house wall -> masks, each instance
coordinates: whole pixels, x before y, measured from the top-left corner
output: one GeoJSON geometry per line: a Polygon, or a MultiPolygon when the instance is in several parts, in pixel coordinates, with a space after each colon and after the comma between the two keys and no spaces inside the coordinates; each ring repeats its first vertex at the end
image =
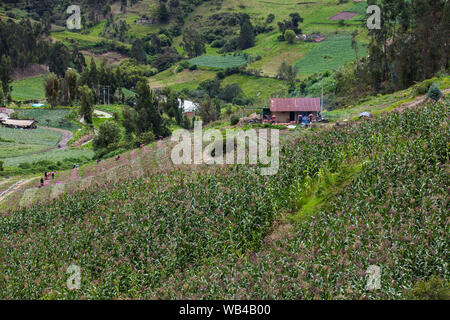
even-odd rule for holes
{"type": "Polygon", "coordinates": [[[271,114],[276,116],[276,123],[289,123],[290,121],[290,112],[271,112],[273,113],[271,114]]]}
{"type": "MultiPolygon", "coordinates": [[[[290,123],[290,112],[271,112],[273,113],[271,114],[276,116],[276,123],[290,123]]],[[[297,122],[298,118],[298,114],[300,113],[303,115],[308,115],[312,113],[314,117],[312,118],[315,119],[316,119],[318,114],[318,112],[295,112],[295,122],[297,122]]]]}

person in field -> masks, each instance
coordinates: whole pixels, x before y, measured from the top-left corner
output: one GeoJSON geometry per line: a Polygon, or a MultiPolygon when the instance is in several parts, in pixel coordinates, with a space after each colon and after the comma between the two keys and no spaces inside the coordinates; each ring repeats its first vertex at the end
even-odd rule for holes
{"type": "Polygon", "coordinates": [[[43,187],[44,185],[44,180],[41,176],[40,183],[40,187],[43,187]]]}
{"type": "Polygon", "coordinates": [[[55,172],[51,172],[52,178],[53,181],[55,177],[55,172]]]}

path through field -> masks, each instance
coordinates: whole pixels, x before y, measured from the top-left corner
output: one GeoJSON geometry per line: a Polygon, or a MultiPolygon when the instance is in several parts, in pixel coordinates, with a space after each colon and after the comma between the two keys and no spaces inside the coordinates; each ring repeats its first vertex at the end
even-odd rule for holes
{"type": "Polygon", "coordinates": [[[6,190],[0,193],[0,202],[1,202],[8,196],[14,192],[19,189],[26,184],[35,179],[33,178],[29,179],[27,179],[21,180],[15,183],[6,190]]]}
{"type": "Polygon", "coordinates": [[[56,147],[45,151],[46,152],[58,149],[66,149],[67,147],[68,142],[72,139],[73,135],[74,134],[70,131],[62,129],[57,128],[47,127],[40,126],[39,128],[55,131],[62,133],[62,137],[59,143],[59,145],[61,148],[56,147]]]}

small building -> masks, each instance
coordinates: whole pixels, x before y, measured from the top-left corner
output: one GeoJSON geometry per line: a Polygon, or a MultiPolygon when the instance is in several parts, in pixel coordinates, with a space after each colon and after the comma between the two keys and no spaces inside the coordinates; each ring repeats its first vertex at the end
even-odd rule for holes
{"type": "Polygon", "coordinates": [[[183,107],[183,113],[187,115],[186,116],[190,118],[194,118],[195,116],[195,114],[199,107],[199,104],[188,100],[184,100],[179,99],[179,104],[182,109],[183,107]]]}
{"type": "Polygon", "coordinates": [[[1,124],[6,127],[12,128],[25,129],[32,129],[36,128],[36,121],[34,120],[19,120],[7,119],[5,120],[1,120],[1,124]]]}
{"type": "Polygon", "coordinates": [[[311,113],[316,120],[321,110],[321,98],[272,98],[270,101],[270,112],[275,118],[276,123],[285,123],[287,124],[296,123],[299,115],[304,116],[309,116],[311,113]]]}

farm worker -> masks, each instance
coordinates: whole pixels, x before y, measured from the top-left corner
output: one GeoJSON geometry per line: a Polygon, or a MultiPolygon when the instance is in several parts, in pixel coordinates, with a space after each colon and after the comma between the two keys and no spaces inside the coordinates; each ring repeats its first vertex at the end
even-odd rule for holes
{"type": "Polygon", "coordinates": [[[73,169],[77,168],[76,167],[75,163],[74,165],[73,163],[73,169]]]}
{"type": "Polygon", "coordinates": [[[44,180],[42,177],[40,180],[40,187],[43,187],[44,185],[44,180]]]}
{"type": "Polygon", "coordinates": [[[99,157],[97,160],[97,163],[100,163],[101,161],[101,159],[99,157]]]}
{"type": "Polygon", "coordinates": [[[309,116],[309,123],[311,123],[313,119],[313,114],[309,114],[308,118],[309,116]]]}
{"type": "Polygon", "coordinates": [[[48,180],[48,174],[46,171],[44,174],[45,180],[48,180]]]}
{"type": "Polygon", "coordinates": [[[51,173],[52,177],[52,180],[54,180],[55,176],[55,172],[53,172],[51,173]]]}

